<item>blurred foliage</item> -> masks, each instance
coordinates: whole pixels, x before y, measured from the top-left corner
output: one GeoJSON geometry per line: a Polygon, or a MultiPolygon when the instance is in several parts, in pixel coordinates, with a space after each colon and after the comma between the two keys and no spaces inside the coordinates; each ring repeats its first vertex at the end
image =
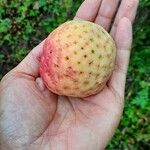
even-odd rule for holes
{"type": "Polygon", "coordinates": [[[116,131],[116,133],[113,139],[109,145],[108,149],[123,150],[146,150],[150,149],[150,39],[150,0],[141,0],[140,5],[134,26],[134,38],[131,58],[127,81],[126,92],[126,97],[124,114],[121,120],[119,127],[116,131]]]}
{"type": "Polygon", "coordinates": [[[0,69],[1,73],[0,74],[0,78],[6,73],[13,67],[17,65],[29,51],[30,50],[39,43],[43,39],[55,28],[60,24],[67,20],[71,19],[78,7],[81,2],[81,0],[76,1],[70,0],[23,0],[25,1],[19,0],[0,0],[0,61],[0,69]]]}
{"type": "MultiPolygon", "coordinates": [[[[41,41],[55,28],[60,24],[67,20],[72,19],[82,0],[17,0],[0,0],[0,78],[21,61],[29,51],[41,41]]],[[[130,65],[127,78],[125,110],[118,129],[116,131],[115,135],[107,148],[111,150],[113,149],[118,150],[141,150],[150,149],[150,84],[150,17],[150,0],[141,0],[139,9],[136,21],[134,25],[134,38],[133,47],[130,65]]]]}

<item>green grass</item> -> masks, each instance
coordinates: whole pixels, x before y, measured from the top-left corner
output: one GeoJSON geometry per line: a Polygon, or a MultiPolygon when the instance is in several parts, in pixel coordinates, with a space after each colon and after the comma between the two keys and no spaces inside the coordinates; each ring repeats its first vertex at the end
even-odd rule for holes
{"type": "MultiPolygon", "coordinates": [[[[63,22],[67,20],[72,19],[82,0],[39,0],[23,0],[25,1],[17,0],[0,0],[0,79],[4,75],[21,61],[29,51],[41,41],[55,28],[63,22]]],[[[150,148],[150,83],[150,16],[150,0],[141,0],[140,6],[135,24],[134,25],[134,39],[131,60],[129,69],[128,74],[126,90],[126,101],[124,113],[120,123],[119,127],[116,131],[115,135],[107,148],[111,150],[113,149],[118,150],[144,150],[150,148]]]]}

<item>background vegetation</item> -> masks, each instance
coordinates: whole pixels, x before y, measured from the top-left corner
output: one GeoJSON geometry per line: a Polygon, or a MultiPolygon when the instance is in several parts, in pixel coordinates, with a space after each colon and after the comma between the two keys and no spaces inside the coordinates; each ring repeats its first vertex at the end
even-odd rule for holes
{"type": "MultiPolygon", "coordinates": [[[[47,36],[49,32],[50,32],[61,23],[73,17],[82,0],[17,0],[0,0],[0,78],[20,62],[29,51],[47,36]]],[[[127,85],[126,92],[126,103],[123,117],[114,137],[107,148],[109,150],[115,149],[116,150],[141,150],[150,149],[150,99],[149,95],[150,91],[150,37],[150,0],[141,0],[139,9],[136,21],[134,27],[134,41],[133,48],[130,65],[128,73],[127,85]]]]}

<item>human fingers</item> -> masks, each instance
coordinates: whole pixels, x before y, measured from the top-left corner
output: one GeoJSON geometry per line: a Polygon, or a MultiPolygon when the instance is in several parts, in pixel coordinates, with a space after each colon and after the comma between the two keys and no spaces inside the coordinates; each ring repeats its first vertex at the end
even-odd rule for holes
{"type": "Polygon", "coordinates": [[[95,19],[98,12],[99,8],[101,4],[101,1],[103,0],[85,0],[82,4],[78,10],[74,19],[80,19],[93,22],[95,19]]]}
{"type": "Polygon", "coordinates": [[[108,31],[114,18],[115,13],[118,7],[119,1],[121,0],[103,0],[100,7],[99,11],[95,20],[95,24],[96,23],[102,26],[108,31]]]}
{"type": "Polygon", "coordinates": [[[112,37],[114,37],[116,33],[118,24],[121,18],[125,17],[127,18],[132,22],[134,21],[136,14],[139,2],[139,0],[122,0],[118,11],[115,18],[113,25],[111,29],[111,32],[110,33],[112,37]]]}
{"type": "Polygon", "coordinates": [[[132,25],[131,21],[127,18],[124,18],[120,20],[117,28],[116,31],[115,39],[117,47],[117,52],[116,65],[112,76],[109,82],[108,81],[108,86],[114,90],[122,97],[124,96],[125,85],[127,72],[129,61],[131,51],[132,37],[132,25]]]}

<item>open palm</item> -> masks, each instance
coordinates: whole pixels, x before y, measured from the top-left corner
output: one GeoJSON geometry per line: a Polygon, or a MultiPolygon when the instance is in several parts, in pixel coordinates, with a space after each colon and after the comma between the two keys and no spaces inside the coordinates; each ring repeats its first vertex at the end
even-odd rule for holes
{"type": "Polygon", "coordinates": [[[131,22],[134,20],[138,4],[138,0],[122,0],[120,7],[118,8],[119,0],[85,0],[77,12],[75,19],[82,19],[94,22],[103,26],[111,34],[115,41],[118,49],[115,69],[109,81],[103,91],[96,95],[81,99],[77,98],[65,97],[56,95],[47,90],[39,76],[39,61],[42,51],[44,41],[34,48],[22,62],[2,79],[0,86],[0,149],[3,150],[39,150],[66,150],[64,149],[73,150],[95,150],[104,149],[108,142],[111,138],[119,122],[123,110],[124,100],[124,94],[126,75],[129,59],[132,40],[132,26],[131,22]]]}

